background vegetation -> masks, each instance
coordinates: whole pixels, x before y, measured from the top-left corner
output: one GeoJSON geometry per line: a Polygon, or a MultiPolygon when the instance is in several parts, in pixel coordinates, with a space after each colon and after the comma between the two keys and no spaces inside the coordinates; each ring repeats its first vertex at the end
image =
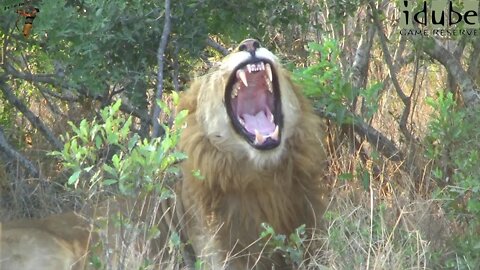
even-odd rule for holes
{"type": "MultiPolygon", "coordinates": [[[[203,74],[243,38],[254,37],[280,56],[313,103],[319,115],[328,122],[331,145],[330,176],[333,195],[326,217],[328,228],[324,236],[325,246],[310,266],[325,265],[333,269],[477,269],[480,265],[480,189],[479,96],[480,40],[477,36],[425,37],[400,35],[400,1],[267,0],[242,2],[221,0],[141,1],[44,0],[27,3],[39,9],[30,37],[23,37],[22,30],[25,18],[16,13],[18,1],[0,2],[0,219],[5,220],[21,217],[37,217],[72,209],[79,209],[103,196],[115,194],[135,194],[139,188],[155,189],[167,199],[174,195],[154,183],[178,179],[175,163],[185,157],[173,150],[182,115],[175,117],[170,112],[178,98],[175,93],[186,90],[191,77],[203,74]]],[[[280,236],[279,248],[294,260],[300,260],[294,248],[302,239],[297,237],[289,247],[280,236]]]]}

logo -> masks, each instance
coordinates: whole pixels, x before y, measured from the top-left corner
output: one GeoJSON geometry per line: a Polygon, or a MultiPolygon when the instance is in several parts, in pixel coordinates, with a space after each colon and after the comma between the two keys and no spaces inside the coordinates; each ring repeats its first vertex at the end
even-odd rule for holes
{"type": "Polygon", "coordinates": [[[18,14],[19,18],[16,24],[18,30],[18,22],[20,18],[24,17],[24,24],[22,29],[22,33],[24,37],[28,38],[33,27],[33,22],[36,17],[38,12],[41,10],[33,5],[32,1],[16,2],[11,1],[5,4],[3,8],[4,11],[9,10],[14,10],[16,14],[18,14]]]}
{"type": "Polygon", "coordinates": [[[400,34],[410,36],[414,35],[429,36],[437,36],[447,38],[451,38],[459,36],[480,36],[479,9],[479,0],[465,0],[461,1],[443,0],[421,1],[411,1],[403,0],[399,2],[400,14],[400,34]]]}

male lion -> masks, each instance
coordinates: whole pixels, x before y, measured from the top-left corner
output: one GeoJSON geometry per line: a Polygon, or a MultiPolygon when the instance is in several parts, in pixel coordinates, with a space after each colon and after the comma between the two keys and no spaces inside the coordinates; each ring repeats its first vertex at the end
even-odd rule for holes
{"type": "Polygon", "coordinates": [[[184,179],[182,189],[182,203],[190,216],[187,231],[196,254],[203,262],[207,269],[271,269],[273,265],[277,269],[288,268],[280,254],[268,253],[258,239],[264,222],[271,225],[276,233],[288,235],[303,224],[312,229],[319,228],[320,218],[325,210],[324,197],[328,187],[325,178],[326,161],[324,127],[319,117],[315,115],[308,101],[291,81],[289,73],[282,68],[278,58],[252,38],[242,42],[238,49],[223,60],[220,65],[204,76],[196,80],[181,99],[180,108],[189,110],[186,127],[180,141],[180,147],[189,157],[183,164],[184,179]]]}

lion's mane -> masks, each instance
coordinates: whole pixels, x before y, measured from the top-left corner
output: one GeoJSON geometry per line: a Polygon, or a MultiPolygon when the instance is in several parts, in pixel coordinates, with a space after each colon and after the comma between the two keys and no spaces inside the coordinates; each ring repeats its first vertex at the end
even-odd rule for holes
{"type": "Polygon", "coordinates": [[[188,233],[196,253],[212,269],[226,268],[231,269],[245,269],[254,265],[270,269],[272,264],[283,266],[281,261],[262,255],[262,247],[257,241],[262,230],[261,223],[267,223],[273,227],[276,233],[289,235],[300,225],[305,224],[307,228],[319,228],[320,218],[325,209],[325,197],[328,188],[325,179],[326,172],[325,131],[324,124],[314,112],[309,102],[291,81],[290,74],[281,67],[277,58],[274,63],[280,85],[284,127],[281,145],[275,149],[263,151],[251,148],[233,129],[226,114],[223,97],[226,81],[236,60],[235,55],[226,58],[223,63],[208,74],[195,80],[183,96],[179,108],[188,110],[187,124],[180,141],[180,149],[186,153],[188,158],[182,165],[184,176],[182,191],[182,201],[189,214],[188,233]]]}

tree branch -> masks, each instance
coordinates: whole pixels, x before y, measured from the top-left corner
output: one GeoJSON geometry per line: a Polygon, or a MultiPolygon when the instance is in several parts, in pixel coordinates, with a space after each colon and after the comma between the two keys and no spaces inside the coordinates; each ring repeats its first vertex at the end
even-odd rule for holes
{"type": "Polygon", "coordinates": [[[165,17],[163,30],[157,54],[158,69],[157,76],[157,87],[155,95],[152,106],[152,116],[151,118],[153,127],[152,132],[152,137],[155,138],[163,135],[163,130],[160,125],[159,120],[161,109],[157,103],[157,100],[160,100],[162,98],[163,90],[163,79],[164,60],[165,62],[164,56],[171,28],[170,0],[165,0],[165,17]]]}
{"type": "MultiPolygon", "coordinates": [[[[29,75],[16,71],[15,74],[9,74],[17,78],[22,79],[22,78],[26,80],[25,77],[28,77],[33,80],[30,80],[42,93],[58,99],[63,101],[72,102],[79,102],[81,99],[79,95],[75,94],[71,91],[64,91],[66,92],[61,94],[42,86],[38,83],[36,78],[40,78],[44,76],[37,77],[37,75],[29,75]]],[[[122,102],[120,110],[128,114],[130,114],[138,118],[143,121],[151,123],[149,115],[143,113],[139,111],[131,105],[124,102],[122,102]]],[[[3,73],[0,77],[0,81],[6,80],[7,76],[3,73]]],[[[90,96],[94,100],[101,100],[101,96],[90,96]]],[[[77,93],[79,93],[86,97],[89,97],[85,93],[87,92],[82,91],[77,93]]]]}
{"type": "Polygon", "coordinates": [[[229,53],[228,49],[223,46],[212,39],[213,38],[208,37],[206,41],[206,44],[219,52],[223,55],[225,56],[229,54],[229,53]]]}
{"type": "Polygon", "coordinates": [[[474,77],[478,75],[480,65],[480,38],[476,38],[475,40],[474,38],[473,45],[472,43],[473,48],[468,65],[467,74],[468,72],[469,76],[474,77]]]}
{"type": "Polygon", "coordinates": [[[25,168],[27,171],[27,173],[33,177],[38,178],[39,176],[39,172],[35,165],[12,147],[7,141],[4,135],[3,130],[0,126],[0,151],[10,160],[14,160],[19,162],[21,166],[25,168]]]}
{"type": "MultiPolygon", "coordinates": [[[[463,54],[466,44],[466,38],[467,37],[463,36],[462,37],[458,42],[453,52],[453,55],[459,62],[463,54]]],[[[457,83],[455,79],[452,75],[453,74],[448,73],[447,77],[447,81],[448,89],[453,92],[457,92],[457,83]]]]}
{"type": "MultiPolygon", "coordinates": [[[[352,67],[351,79],[353,88],[358,89],[363,89],[366,87],[368,75],[368,68],[369,64],[371,47],[373,42],[373,38],[376,30],[372,25],[369,25],[366,33],[361,36],[354,58],[354,61],[352,67]]],[[[354,99],[352,106],[352,111],[356,111],[357,102],[358,98],[358,93],[354,99]]],[[[364,106],[360,107],[363,114],[364,107],[364,106]]]]}
{"type": "Polygon", "coordinates": [[[404,93],[397,78],[396,74],[396,70],[393,63],[392,57],[388,49],[387,42],[387,38],[383,29],[382,25],[378,16],[378,11],[375,6],[375,4],[371,1],[369,5],[372,11],[372,15],[374,23],[378,30],[379,37],[382,50],[386,64],[388,68],[390,78],[393,84],[395,90],[397,94],[405,105],[399,124],[400,130],[407,140],[412,141],[413,137],[407,127],[407,123],[408,117],[410,113],[411,107],[411,98],[404,93]]]}
{"type": "Polygon", "coordinates": [[[370,58],[370,52],[375,31],[375,27],[369,26],[366,33],[362,34],[355,54],[354,59],[352,66],[352,72],[351,79],[353,87],[360,89],[365,88],[367,80],[368,70],[368,66],[370,58]]]}
{"type": "MultiPolygon", "coordinates": [[[[358,117],[351,113],[347,113],[355,120],[355,124],[351,125],[353,127],[353,131],[361,137],[370,143],[379,153],[393,161],[399,161],[403,160],[403,156],[394,143],[379,131],[374,128],[362,120],[358,117]]],[[[324,110],[315,110],[316,114],[323,118],[329,119],[335,122],[335,118],[331,115],[326,114],[324,110]]]]}
{"type": "Polygon", "coordinates": [[[401,98],[402,102],[406,105],[410,102],[409,97],[403,92],[396,76],[396,71],[393,65],[392,58],[388,49],[387,42],[387,38],[386,36],[379,18],[378,17],[378,11],[376,8],[374,3],[370,2],[370,7],[372,10],[372,15],[374,23],[377,28],[380,39],[381,46],[385,61],[389,70],[389,75],[391,79],[398,96],[401,98]]]}
{"type": "Polygon", "coordinates": [[[53,145],[56,150],[60,150],[63,149],[63,145],[55,136],[52,132],[33,112],[29,110],[27,106],[16,97],[13,93],[13,91],[8,84],[3,81],[0,81],[0,89],[3,93],[4,97],[6,98],[8,102],[17,108],[29,121],[32,125],[40,131],[49,142],[53,145]]]}
{"type": "Polygon", "coordinates": [[[452,76],[459,85],[463,98],[464,102],[467,107],[473,107],[480,104],[480,92],[478,87],[462,66],[459,60],[450,53],[437,39],[430,37],[416,37],[414,34],[412,37],[415,43],[420,46],[423,51],[428,55],[442,64],[452,76]]]}
{"type": "Polygon", "coordinates": [[[55,80],[55,74],[37,74],[25,73],[21,72],[16,69],[9,63],[5,62],[4,65],[6,72],[14,77],[31,82],[44,83],[50,84],[53,85],[59,85],[58,81],[55,80]]]}

